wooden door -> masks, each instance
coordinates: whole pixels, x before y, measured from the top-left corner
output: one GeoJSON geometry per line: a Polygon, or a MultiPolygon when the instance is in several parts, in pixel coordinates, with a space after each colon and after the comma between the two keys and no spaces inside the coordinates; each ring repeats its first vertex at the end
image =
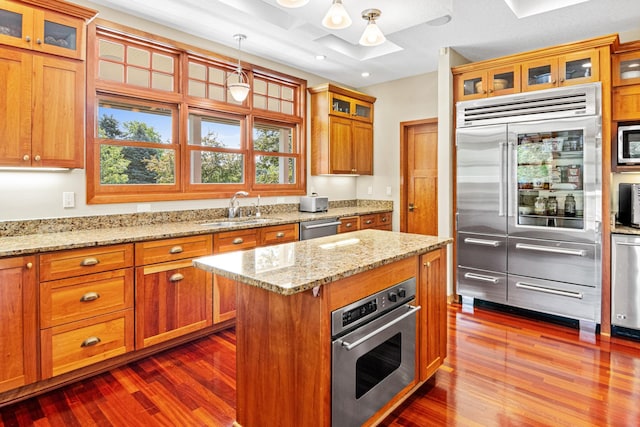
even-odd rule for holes
{"type": "Polygon", "coordinates": [[[0,166],[31,166],[31,108],[32,90],[31,83],[32,61],[31,55],[16,50],[0,49],[0,166]]]}
{"type": "Polygon", "coordinates": [[[352,154],[354,158],[353,162],[356,173],[360,175],[373,175],[373,126],[369,123],[354,122],[353,123],[353,150],[352,154]]]}
{"type": "Polygon", "coordinates": [[[420,331],[420,368],[419,373],[421,382],[430,378],[443,363],[447,353],[447,321],[446,248],[441,248],[420,256],[420,293],[419,302],[423,309],[419,312],[420,320],[420,328],[425,327],[426,331],[420,331]]]}
{"type": "Polygon", "coordinates": [[[401,231],[420,234],[438,235],[438,146],[437,119],[425,121],[403,123],[401,155],[403,183],[401,191],[401,231]]]}
{"type": "Polygon", "coordinates": [[[335,117],[330,117],[330,173],[335,174],[353,174],[354,172],[352,130],[352,120],[335,117]]]}
{"type": "Polygon", "coordinates": [[[36,295],[37,290],[35,260],[34,256],[0,259],[0,393],[37,381],[37,350],[36,295]]]}

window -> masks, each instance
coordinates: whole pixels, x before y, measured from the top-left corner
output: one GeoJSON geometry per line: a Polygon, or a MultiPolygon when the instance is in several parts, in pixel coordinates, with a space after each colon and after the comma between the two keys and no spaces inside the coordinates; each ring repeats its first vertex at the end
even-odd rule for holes
{"type": "Polygon", "coordinates": [[[252,88],[252,95],[241,103],[235,102],[226,89],[226,79],[236,66],[226,58],[194,53],[197,49],[174,48],[168,39],[149,40],[148,33],[137,37],[135,30],[113,31],[102,27],[90,26],[90,42],[94,43],[95,49],[89,49],[88,69],[93,71],[95,78],[88,79],[88,105],[94,109],[87,112],[87,203],[112,203],[209,198],[226,198],[240,190],[267,195],[291,195],[305,194],[305,149],[304,124],[306,82],[293,77],[244,65],[252,88]]]}

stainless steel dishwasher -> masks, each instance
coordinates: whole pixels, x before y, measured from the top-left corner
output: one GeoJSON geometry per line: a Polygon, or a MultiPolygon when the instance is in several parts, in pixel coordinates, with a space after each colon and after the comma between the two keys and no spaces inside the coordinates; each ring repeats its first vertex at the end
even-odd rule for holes
{"type": "Polygon", "coordinates": [[[611,273],[612,281],[612,332],[617,335],[622,335],[640,339],[640,236],[613,234],[612,239],[611,273]]]}
{"type": "Polygon", "coordinates": [[[300,231],[299,240],[305,240],[337,234],[337,227],[342,223],[335,217],[333,218],[328,218],[317,220],[304,221],[300,223],[300,231]]]}

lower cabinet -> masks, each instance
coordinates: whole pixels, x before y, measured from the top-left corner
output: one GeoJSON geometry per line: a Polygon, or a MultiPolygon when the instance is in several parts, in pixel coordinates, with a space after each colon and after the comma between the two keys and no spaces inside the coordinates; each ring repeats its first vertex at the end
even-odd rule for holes
{"type": "Polygon", "coordinates": [[[392,221],[391,212],[384,212],[380,213],[365,215],[360,216],[360,229],[377,229],[391,231],[392,229],[392,221]]]}
{"type": "Polygon", "coordinates": [[[37,334],[38,330],[36,304],[37,299],[36,256],[31,256],[0,259],[0,392],[2,392],[32,383],[37,380],[37,334]]]}
{"type": "Polygon", "coordinates": [[[360,221],[360,216],[353,216],[351,217],[346,217],[340,218],[341,223],[338,227],[338,233],[343,233],[353,231],[357,231],[361,228],[359,227],[360,221]]]}
{"type": "Polygon", "coordinates": [[[420,257],[420,285],[419,304],[424,308],[419,312],[420,320],[419,325],[426,328],[426,331],[419,331],[420,339],[420,365],[419,370],[420,380],[424,381],[431,377],[442,364],[447,354],[447,309],[446,268],[446,247],[426,253],[420,257]]]}
{"type": "Polygon", "coordinates": [[[192,266],[192,258],[212,254],[212,241],[210,235],[136,243],[136,262],[147,265],[136,266],[135,317],[135,336],[136,350],[169,340],[212,325],[212,275],[192,266]]]}

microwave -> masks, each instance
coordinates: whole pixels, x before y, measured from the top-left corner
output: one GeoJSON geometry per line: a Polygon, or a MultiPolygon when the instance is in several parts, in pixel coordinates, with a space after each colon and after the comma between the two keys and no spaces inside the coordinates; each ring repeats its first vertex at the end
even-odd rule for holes
{"type": "Polygon", "coordinates": [[[622,183],[619,184],[618,205],[618,210],[617,221],[622,224],[633,227],[640,227],[640,184],[622,183]]]}
{"type": "Polygon", "coordinates": [[[618,127],[618,164],[640,164],[640,125],[622,125],[618,127]]]}

